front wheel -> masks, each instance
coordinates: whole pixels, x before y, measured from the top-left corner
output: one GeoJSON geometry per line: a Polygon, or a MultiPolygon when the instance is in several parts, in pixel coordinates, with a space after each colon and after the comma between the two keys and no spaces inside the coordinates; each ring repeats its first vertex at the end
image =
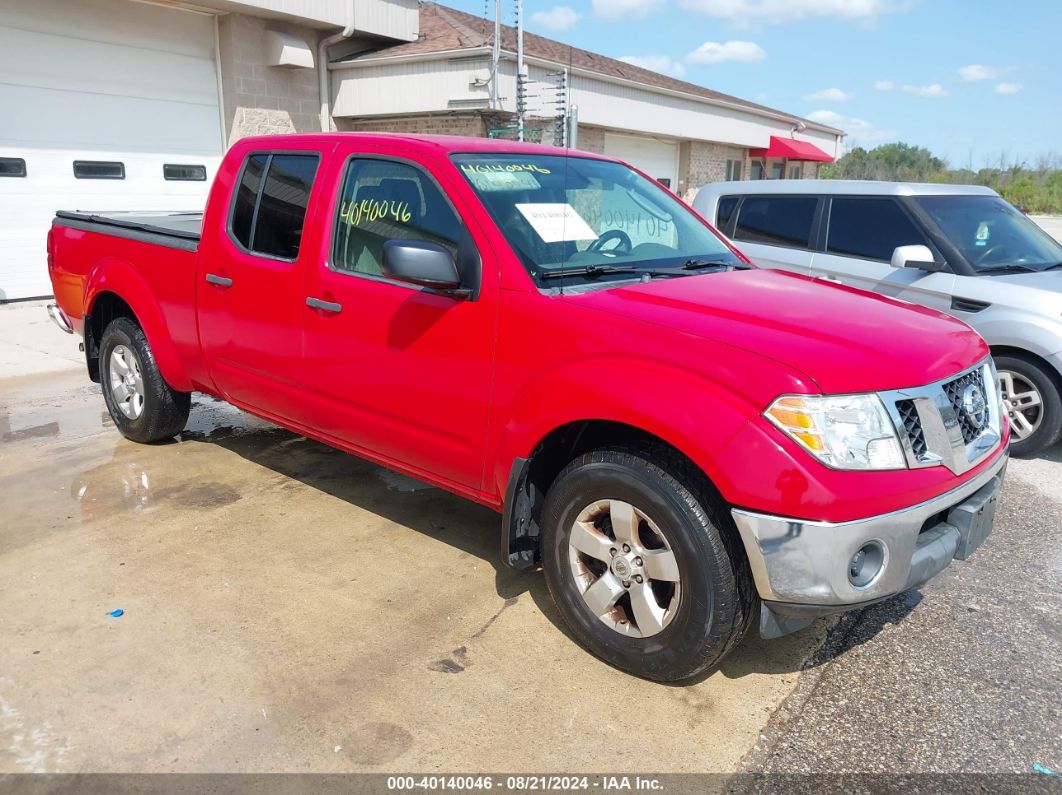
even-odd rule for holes
{"type": "Polygon", "coordinates": [[[1062,399],[1056,382],[1040,364],[1024,357],[1002,355],[995,357],[999,377],[1001,398],[1011,424],[1011,451],[1015,457],[1026,457],[1038,454],[1056,442],[1062,434],[1062,399]]]}
{"type": "Polygon", "coordinates": [[[670,682],[692,679],[716,666],[746,632],[755,602],[751,574],[735,530],[723,531],[711,517],[712,498],[689,462],[668,448],[604,448],[578,457],[563,470],[548,492],[543,510],[542,541],[544,571],[551,595],[577,640],[594,654],[621,670],[652,680],[670,682]]]}
{"type": "Polygon", "coordinates": [[[170,387],[162,377],[144,332],[136,322],[126,317],[118,317],[105,328],[100,343],[100,375],[105,402],[111,417],[119,431],[128,439],[143,443],[157,442],[174,436],[184,428],[190,412],[190,394],[176,391],[170,387]]]}

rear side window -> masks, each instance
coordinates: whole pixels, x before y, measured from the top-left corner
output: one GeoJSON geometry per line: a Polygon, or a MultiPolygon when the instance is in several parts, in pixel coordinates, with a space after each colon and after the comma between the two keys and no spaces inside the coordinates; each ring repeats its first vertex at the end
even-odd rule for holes
{"type": "Polygon", "coordinates": [[[245,248],[251,252],[286,260],[293,260],[298,256],[308,202],[319,160],[317,154],[259,154],[250,156],[245,164],[233,203],[231,226],[232,236],[245,248]]]}
{"type": "Polygon", "coordinates": [[[814,197],[782,196],[747,196],[742,204],[734,236],[737,240],[796,248],[808,248],[818,200],[814,197]]]}
{"type": "Polygon", "coordinates": [[[739,200],[738,197],[730,196],[720,198],[717,206],[716,227],[720,230],[725,232],[729,225],[739,200]]]}
{"type": "Polygon", "coordinates": [[[832,201],[826,250],[832,254],[882,261],[889,261],[895,248],[902,245],[926,244],[926,239],[894,199],[886,198],[835,197],[832,201]]]}

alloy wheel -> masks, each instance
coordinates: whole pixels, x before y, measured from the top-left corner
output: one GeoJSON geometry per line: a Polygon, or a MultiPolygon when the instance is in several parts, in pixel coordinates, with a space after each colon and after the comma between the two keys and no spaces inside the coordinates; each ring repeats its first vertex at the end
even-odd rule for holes
{"type": "Polygon", "coordinates": [[[1023,440],[1034,434],[1041,424],[1043,417],[1043,409],[1042,396],[1034,384],[1017,372],[1004,370],[999,372],[999,382],[1002,401],[1010,419],[1012,436],[1017,441],[1023,440]]]}
{"type": "Polygon", "coordinates": [[[110,354],[109,369],[109,382],[111,394],[120,411],[131,420],[137,419],[144,411],[145,393],[140,363],[135,353],[125,345],[116,345],[110,354]]]}

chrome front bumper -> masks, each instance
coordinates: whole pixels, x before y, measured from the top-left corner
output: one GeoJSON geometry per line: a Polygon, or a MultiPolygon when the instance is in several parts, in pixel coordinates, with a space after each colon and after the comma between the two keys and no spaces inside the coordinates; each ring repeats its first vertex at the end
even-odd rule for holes
{"type": "Polygon", "coordinates": [[[816,616],[857,608],[920,585],[946,567],[954,558],[965,559],[983,540],[992,524],[997,498],[1009,459],[1006,452],[986,470],[968,482],[936,498],[904,510],[844,523],[804,521],[734,509],[732,513],[746,550],[759,595],[774,616],[763,616],[760,633],[770,637],[798,629],[816,616]],[[859,587],[849,580],[849,564],[863,545],[875,542],[885,551],[881,569],[865,586],[859,587]]]}

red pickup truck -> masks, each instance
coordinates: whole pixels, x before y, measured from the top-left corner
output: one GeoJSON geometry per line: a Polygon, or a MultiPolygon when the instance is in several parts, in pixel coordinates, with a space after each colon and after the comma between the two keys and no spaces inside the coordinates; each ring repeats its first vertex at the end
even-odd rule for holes
{"type": "Polygon", "coordinates": [[[664,682],[693,678],[717,665],[754,622],[767,638],[800,628],[817,616],[863,606],[914,587],[974,550],[990,531],[1007,460],[1008,431],[987,346],[968,326],[935,311],[789,273],[753,268],[740,252],[665,188],[625,164],[598,155],[509,142],[439,137],[325,134],[244,139],[227,152],[202,215],[57,214],[47,242],[57,324],[83,336],[88,369],[122,435],[144,444],[172,437],[185,427],[192,391],[211,394],[279,425],[457,493],[502,512],[501,554],[513,568],[542,566],[552,595],[576,638],[595,654],[625,671],[664,682]]]}

